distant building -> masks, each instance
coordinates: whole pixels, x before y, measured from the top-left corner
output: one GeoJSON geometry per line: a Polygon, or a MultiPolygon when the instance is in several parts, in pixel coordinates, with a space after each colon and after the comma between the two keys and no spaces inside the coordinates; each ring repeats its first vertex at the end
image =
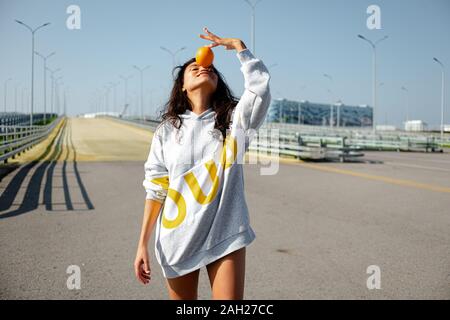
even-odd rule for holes
{"type": "Polygon", "coordinates": [[[331,122],[333,126],[348,127],[371,127],[373,116],[372,107],[366,105],[354,106],[346,105],[342,103],[337,103],[332,105],[324,103],[315,103],[307,101],[295,101],[284,99],[273,100],[269,109],[266,121],[269,122],[288,123],[330,126],[331,122]],[[331,114],[332,107],[332,116],[331,114]]]}
{"type": "Polygon", "coordinates": [[[427,129],[427,125],[424,121],[420,120],[412,120],[410,121],[406,121],[405,124],[405,131],[426,131],[427,129]]]}
{"type": "Polygon", "coordinates": [[[446,124],[448,125],[444,125],[443,130],[445,132],[450,132],[450,124],[446,124]]]}

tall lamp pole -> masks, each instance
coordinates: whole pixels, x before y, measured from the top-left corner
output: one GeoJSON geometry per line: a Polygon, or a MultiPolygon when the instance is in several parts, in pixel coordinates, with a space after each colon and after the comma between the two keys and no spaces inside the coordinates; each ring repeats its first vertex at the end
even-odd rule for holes
{"type": "Polygon", "coordinates": [[[252,53],[256,55],[255,48],[255,31],[256,33],[255,27],[255,23],[256,17],[255,13],[257,4],[261,2],[263,0],[257,0],[257,1],[253,3],[248,0],[244,0],[250,7],[252,11],[251,28],[251,35],[252,49],[252,53]]]}
{"type": "MultiPolygon", "coordinates": [[[[334,120],[333,114],[334,108],[333,103],[333,99],[332,90],[330,89],[328,89],[328,91],[330,94],[330,100],[331,98],[330,107],[330,126],[332,129],[334,120]]],[[[323,76],[329,79],[332,84],[333,82],[333,77],[328,74],[323,74],[323,76]]]]}
{"type": "Polygon", "coordinates": [[[44,125],[46,122],[46,98],[47,94],[46,87],[46,83],[47,75],[46,77],[47,65],[47,59],[56,54],[53,52],[50,54],[46,56],[43,55],[36,51],[35,50],[36,55],[40,56],[43,59],[44,63],[44,125]]]}
{"type": "Polygon", "coordinates": [[[120,82],[110,82],[109,84],[113,90],[113,101],[112,112],[115,112],[117,108],[116,99],[116,88],[119,83],[120,82]]]}
{"type": "Polygon", "coordinates": [[[408,93],[408,89],[404,86],[402,86],[401,89],[402,90],[406,92],[406,124],[409,120],[409,108],[408,93]]]}
{"type": "MultiPolygon", "coordinates": [[[[301,122],[302,114],[302,100],[303,100],[301,96],[299,97],[298,110],[298,124],[300,125],[302,121],[301,122]]],[[[299,87],[299,92],[304,91],[304,90],[307,86],[305,85],[303,85],[299,87]]]]}
{"type": "Polygon", "coordinates": [[[444,99],[445,79],[445,69],[443,64],[441,61],[434,57],[433,60],[438,63],[441,67],[442,74],[441,87],[441,128],[440,132],[441,136],[441,142],[443,141],[444,129],[444,99]]]}
{"type": "Polygon", "coordinates": [[[51,111],[52,115],[54,111],[54,97],[55,79],[54,74],[62,69],[60,68],[56,68],[58,69],[53,70],[47,67],[47,70],[50,71],[51,75],[50,77],[52,81],[51,84],[51,104],[51,111]]]}
{"type": "Polygon", "coordinates": [[[15,90],[14,95],[15,93],[14,102],[14,112],[17,113],[17,90],[20,84],[18,82],[15,86],[15,90]]]}
{"type": "Polygon", "coordinates": [[[60,114],[60,87],[58,87],[63,85],[63,83],[59,81],[63,79],[63,76],[59,76],[59,77],[55,79],[55,97],[56,99],[55,104],[57,116],[61,115],[60,114]]]}
{"type": "Polygon", "coordinates": [[[359,38],[369,43],[371,46],[373,50],[373,82],[373,120],[372,118],[373,131],[375,134],[376,127],[376,123],[377,101],[377,68],[376,63],[377,65],[377,59],[376,48],[377,44],[384,40],[388,39],[388,35],[380,39],[375,42],[373,42],[370,40],[359,34],[358,37],[359,38]]]}
{"type": "MultiPolygon", "coordinates": [[[[126,76],[120,75],[120,77],[124,82],[124,107],[123,111],[125,111],[125,108],[128,103],[128,80],[132,78],[133,77],[132,75],[126,76]]],[[[123,112],[120,112],[120,116],[122,113],[123,112]]]]}
{"type": "Polygon", "coordinates": [[[50,25],[50,23],[48,22],[39,26],[34,29],[33,29],[29,26],[23,22],[18,20],[14,20],[18,23],[22,25],[28,29],[31,32],[32,36],[32,45],[31,56],[32,60],[31,65],[31,103],[30,122],[30,126],[34,125],[33,124],[33,120],[34,94],[34,51],[35,53],[34,46],[35,41],[34,38],[35,32],[44,27],[50,25]]]}
{"type": "Polygon", "coordinates": [[[143,72],[150,67],[149,65],[143,68],[137,67],[139,66],[134,65],[133,67],[140,73],[140,103],[141,119],[144,120],[144,106],[143,89],[143,72]]]}
{"type": "Polygon", "coordinates": [[[186,49],[186,47],[185,46],[180,48],[174,52],[162,46],[160,48],[164,51],[168,52],[171,56],[172,57],[173,67],[177,66],[176,65],[176,59],[175,61],[176,54],[186,49]]]}

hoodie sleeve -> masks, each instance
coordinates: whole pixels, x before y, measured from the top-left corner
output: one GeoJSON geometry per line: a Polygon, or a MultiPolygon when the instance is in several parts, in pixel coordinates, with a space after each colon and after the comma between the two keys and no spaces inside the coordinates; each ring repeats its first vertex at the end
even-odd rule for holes
{"type": "Polygon", "coordinates": [[[149,153],[148,158],[144,165],[145,173],[145,178],[143,182],[143,185],[146,191],[146,199],[151,199],[163,203],[167,195],[169,183],[168,171],[164,162],[163,150],[162,145],[162,138],[158,132],[158,130],[156,130],[153,135],[149,153]]]}
{"type": "Polygon", "coordinates": [[[269,85],[270,77],[268,70],[262,61],[254,56],[248,48],[236,53],[241,65],[240,69],[244,76],[245,84],[245,90],[233,112],[234,113],[232,118],[234,125],[245,130],[251,129],[258,130],[263,123],[265,118],[271,101],[271,97],[269,85]]]}

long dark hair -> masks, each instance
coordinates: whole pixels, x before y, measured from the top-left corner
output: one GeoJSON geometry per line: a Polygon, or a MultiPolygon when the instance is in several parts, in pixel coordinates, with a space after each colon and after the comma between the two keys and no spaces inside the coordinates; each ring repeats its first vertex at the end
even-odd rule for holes
{"type": "MultiPolygon", "coordinates": [[[[186,93],[182,90],[184,82],[184,73],[186,68],[195,61],[195,58],[191,58],[182,65],[177,66],[173,69],[172,74],[174,77],[174,84],[169,99],[165,104],[161,113],[162,122],[169,121],[175,128],[179,129],[182,124],[182,120],[179,115],[184,113],[187,110],[193,110],[189,99],[186,93]]],[[[231,90],[226,83],[221,73],[212,64],[211,68],[218,77],[217,87],[211,98],[211,103],[210,107],[215,111],[215,124],[214,128],[220,131],[224,139],[226,138],[226,131],[230,126],[232,112],[238,103],[238,99],[233,94],[231,90]]]]}

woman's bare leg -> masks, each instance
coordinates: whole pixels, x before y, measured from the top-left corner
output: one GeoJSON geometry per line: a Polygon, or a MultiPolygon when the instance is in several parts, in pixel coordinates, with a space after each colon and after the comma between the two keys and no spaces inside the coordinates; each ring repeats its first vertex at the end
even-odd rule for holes
{"type": "Polygon", "coordinates": [[[198,294],[198,287],[199,273],[200,269],[199,269],[192,272],[182,276],[176,278],[168,279],[166,277],[166,282],[169,293],[170,299],[175,300],[197,300],[198,294]]]}
{"type": "Polygon", "coordinates": [[[242,300],[244,297],[245,269],[245,256],[246,254],[245,247],[242,248],[227,255],[207,265],[207,269],[212,291],[212,299],[231,300],[242,300]]]}

